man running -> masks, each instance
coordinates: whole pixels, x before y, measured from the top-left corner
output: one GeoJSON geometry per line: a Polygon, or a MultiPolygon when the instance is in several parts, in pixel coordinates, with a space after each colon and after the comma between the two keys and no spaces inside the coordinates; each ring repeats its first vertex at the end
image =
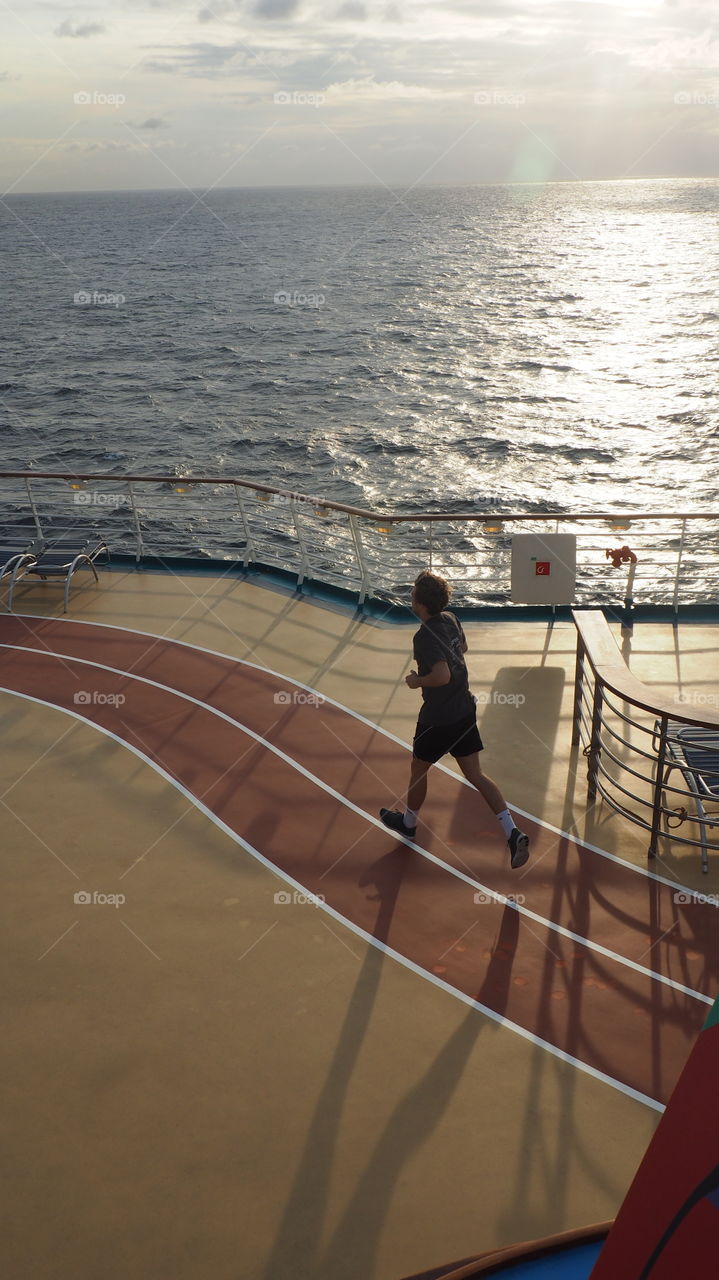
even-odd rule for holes
{"type": "Polygon", "coordinates": [[[412,593],[411,608],[422,624],[413,639],[413,651],[418,670],[405,676],[409,689],[421,689],[423,701],[415,733],[405,812],[381,808],[379,817],[388,828],[411,839],[415,837],[418,815],[427,793],[427,774],[432,765],[448,752],[456,759],[465,777],[481,794],[500,822],[509,847],[512,868],[517,869],[527,862],[529,855],[528,836],[518,829],[499,788],[481,769],[478,756],[483,747],[476,723],[476,702],[469,689],[468,673],[464,657],[468,647],[462,627],[455,615],[446,611],[452,590],[443,578],[425,570],[416,579],[412,593]]]}

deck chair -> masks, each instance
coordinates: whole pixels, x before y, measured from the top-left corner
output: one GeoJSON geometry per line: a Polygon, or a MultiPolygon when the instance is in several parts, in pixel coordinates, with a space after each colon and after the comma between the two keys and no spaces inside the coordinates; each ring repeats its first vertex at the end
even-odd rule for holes
{"type": "MultiPolygon", "coordinates": [[[[707,729],[687,725],[677,721],[669,721],[667,726],[665,784],[673,770],[678,769],[681,773],[695,807],[700,834],[702,872],[708,872],[708,850],[710,846],[707,833],[719,825],[719,730],[707,729]],[[714,806],[713,813],[708,806],[714,806]]],[[[660,731],[660,721],[654,729],[660,731]]]]}
{"type": "MultiPolygon", "coordinates": [[[[39,578],[44,581],[60,579],[64,580],[64,612],[67,612],[71,580],[79,568],[91,568],[97,583],[100,581],[95,567],[95,561],[104,553],[109,560],[109,553],[106,543],[95,537],[90,539],[80,546],[76,538],[59,536],[42,544],[33,561],[25,570],[25,576],[39,578]]],[[[12,611],[12,600],[15,582],[11,581],[7,607],[12,611]]]]}
{"type": "Polygon", "coordinates": [[[31,565],[35,563],[38,555],[44,544],[39,538],[19,545],[7,543],[0,545],[0,583],[9,580],[10,588],[8,602],[8,607],[10,607],[9,601],[13,591],[15,582],[25,574],[31,565]]]}

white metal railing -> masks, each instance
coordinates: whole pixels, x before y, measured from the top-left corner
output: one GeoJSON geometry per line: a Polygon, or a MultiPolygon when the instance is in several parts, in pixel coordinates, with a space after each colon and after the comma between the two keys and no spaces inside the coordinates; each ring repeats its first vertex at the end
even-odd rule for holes
{"type": "Polygon", "coordinates": [[[299,583],[311,578],[351,590],[361,601],[367,596],[405,592],[420,568],[429,565],[453,581],[456,604],[500,605],[511,601],[510,570],[512,534],[571,532],[577,535],[577,581],[574,604],[622,604],[628,596],[636,603],[670,605],[716,601],[719,560],[719,515],[713,513],[499,512],[495,508],[453,512],[376,512],[254,481],[217,477],[0,472],[4,536],[16,542],[25,535],[41,537],[56,529],[99,532],[114,553],[134,555],[135,559],[193,557],[274,566],[296,574],[299,583]],[[628,545],[638,560],[614,567],[608,553],[628,545]]]}

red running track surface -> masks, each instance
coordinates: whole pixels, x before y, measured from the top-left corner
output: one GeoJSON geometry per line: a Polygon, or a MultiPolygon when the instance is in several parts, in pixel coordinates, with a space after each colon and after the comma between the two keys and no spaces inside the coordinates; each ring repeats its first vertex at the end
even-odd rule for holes
{"type": "Polygon", "coordinates": [[[416,843],[442,866],[384,830],[375,820],[380,805],[395,803],[406,787],[409,752],[379,729],[333,703],[310,701],[305,690],[288,679],[214,653],[124,629],[50,619],[9,616],[0,620],[2,687],[70,711],[125,741],[166,773],[282,873],[319,896],[348,923],[399,954],[423,972],[595,1072],[661,1106],[666,1103],[707,1013],[705,999],[715,990],[719,956],[714,905],[675,902],[675,889],[530,820],[524,823],[532,842],[532,858],[521,872],[512,872],[500,827],[475,792],[451,773],[433,769],[416,843]],[[553,922],[653,972],[648,975],[552,930],[553,922]],[[494,900],[474,901],[482,885],[502,895],[522,895],[535,918],[494,900]],[[661,981],[661,976],[690,989],[684,992],[661,981]],[[76,702],[79,692],[90,693],[94,702],[76,702]],[[99,700],[122,694],[122,705],[99,700]]]}

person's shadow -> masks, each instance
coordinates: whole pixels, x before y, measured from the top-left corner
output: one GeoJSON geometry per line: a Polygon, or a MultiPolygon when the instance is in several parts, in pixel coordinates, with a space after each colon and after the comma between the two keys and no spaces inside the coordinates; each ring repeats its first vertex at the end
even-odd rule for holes
{"type": "MultiPolygon", "coordinates": [[[[465,1016],[418,1083],[412,1087],[398,1104],[378,1140],[352,1199],[313,1274],[313,1280],[364,1279],[374,1274],[376,1250],[395,1186],[404,1165],[414,1151],[430,1138],[458,1086],[481,1029],[488,1025],[474,1006],[470,1006],[465,1016]]],[[[500,929],[483,982],[474,1000],[503,1015],[506,1009],[519,930],[519,913],[510,906],[505,906],[500,929]]]]}
{"type": "MultiPolygon", "coordinates": [[[[481,1028],[487,1024],[473,1005],[418,1084],[399,1103],[380,1137],[349,1205],[328,1244],[322,1259],[317,1257],[328,1200],[337,1138],[353,1071],[368,1028],[385,959],[385,947],[403,877],[414,868],[416,857],[402,844],[370,865],[358,883],[376,890],[368,895],[379,903],[372,947],[368,948],[343,1023],[324,1086],[318,1099],[274,1245],[263,1273],[263,1280],[364,1280],[372,1273],[375,1253],[395,1183],[408,1156],[431,1135],[454,1092],[481,1028]]],[[[506,1007],[519,928],[519,914],[506,906],[487,972],[475,999],[502,1014],[506,1007]]]]}
{"type": "Polygon", "coordinates": [[[376,892],[368,896],[379,903],[373,935],[377,943],[368,947],[345,1016],[325,1083],[318,1098],[303,1150],[274,1245],[263,1274],[265,1280],[309,1280],[317,1274],[314,1260],[322,1230],[338,1133],[350,1080],[370,1021],[385,957],[384,949],[401,883],[408,864],[408,851],[404,845],[379,858],[360,878],[360,886],[375,885],[376,892]]]}

